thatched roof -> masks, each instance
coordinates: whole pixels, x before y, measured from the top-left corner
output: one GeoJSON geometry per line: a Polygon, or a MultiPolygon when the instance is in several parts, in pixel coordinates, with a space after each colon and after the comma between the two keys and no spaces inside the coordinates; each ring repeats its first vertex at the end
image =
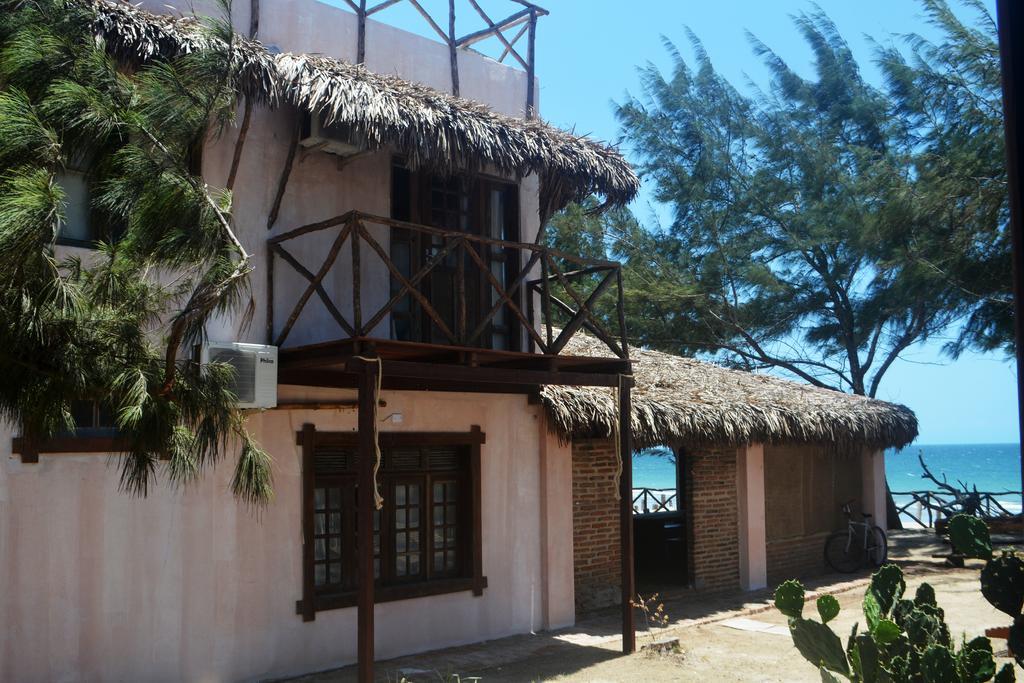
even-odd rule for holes
{"type": "MultiPolygon", "coordinates": [[[[900,448],[912,442],[919,430],[915,414],[905,406],[788,381],[777,377],[724,368],[714,364],[655,351],[630,348],[635,384],[632,394],[632,430],[636,448],[683,443],[712,443],[736,445],[748,443],[809,443],[830,445],[844,451],[859,448],[900,448]]],[[[557,430],[565,437],[601,437],[611,435],[617,410],[612,393],[607,389],[547,386],[540,396],[557,430]]],[[[570,342],[566,351],[575,355],[610,356],[605,344],[579,333],[570,342]]]]}
{"type": "MultiPolygon", "coordinates": [[[[243,94],[273,104],[282,101],[325,116],[329,122],[349,123],[374,148],[389,146],[406,156],[412,165],[434,167],[443,170],[492,166],[511,174],[537,173],[541,182],[541,208],[547,215],[571,201],[581,201],[593,193],[603,196],[607,204],[624,205],[638,193],[639,179],[624,158],[612,147],[563,131],[537,120],[525,120],[493,112],[487,106],[396,77],[372,72],[364,67],[321,55],[287,53],[272,55],[257,41],[236,36],[234,47],[241,67],[243,94]]],[[[195,18],[153,14],[121,0],[82,0],[96,12],[95,29],[119,58],[139,62],[203,49],[206,41],[195,18]]]]}

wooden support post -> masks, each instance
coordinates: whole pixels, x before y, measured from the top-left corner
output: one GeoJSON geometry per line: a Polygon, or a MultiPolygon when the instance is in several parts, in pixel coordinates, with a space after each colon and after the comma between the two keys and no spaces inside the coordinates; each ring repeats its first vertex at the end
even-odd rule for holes
{"type": "Polygon", "coordinates": [[[632,496],[632,459],[631,416],[631,380],[620,374],[618,391],[619,395],[619,447],[622,460],[622,471],[620,479],[620,504],[622,623],[622,649],[625,654],[630,654],[636,650],[635,635],[634,610],[630,602],[635,595],[632,496]]]}
{"type": "Polygon", "coordinates": [[[452,87],[452,94],[457,97],[460,95],[460,89],[458,67],[458,51],[456,42],[455,23],[455,7],[454,0],[449,0],[449,21],[448,40],[452,87]]]}
{"type": "Polygon", "coordinates": [[[1024,367],[1024,188],[1022,162],[1024,155],[1024,110],[1021,106],[1021,93],[1024,89],[1024,39],[1020,36],[1024,22],[1024,6],[1012,0],[996,0],[1002,82],[1004,124],[1012,249],[1012,266],[1015,313],[1014,320],[1018,374],[1017,378],[1018,420],[1021,445],[1020,462],[1021,484],[1024,491],[1024,383],[1019,370],[1024,367]]]}
{"type": "Polygon", "coordinates": [[[526,105],[525,118],[532,119],[535,115],[535,42],[536,34],[537,14],[535,9],[531,8],[530,12],[528,42],[527,71],[527,82],[526,105]]]}
{"type": "Polygon", "coordinates": [[[275,261],[273,248],[267,244],[266,281],[267,291],[265,332],[266,330],[266,344],[270,345],[273,344],[274,336],[273,332],[274,328],[274,273],[275,261]]]}
{"type": "Polygon", "coordinates": [[[371,683],[374,679],[374,600],[373,523],[375,507],[375,482],[374,473],[376,454],[374,405],[378,399],[377,390],[379,367],[376,363],[363,361],[358,377],[358,418],[359,462],[357,551],[358,579],[357,635],[358,675],[359,683],[371,683]]]}
{"type": "Polygon", "coordinates": [[[365,41],[366,19],[367,15],[366,10],[366,0],[360,0],[359,7],[357,11],[358,26],[357,45],[357,64],[363,64],[365,60],[365,41]]]}

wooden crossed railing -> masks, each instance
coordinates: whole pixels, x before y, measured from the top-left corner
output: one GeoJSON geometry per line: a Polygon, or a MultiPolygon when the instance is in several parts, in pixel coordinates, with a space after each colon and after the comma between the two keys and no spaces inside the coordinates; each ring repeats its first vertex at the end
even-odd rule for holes
{"type": "Polygon", "coordinates": [[[664,489],[642,488],[633,488],[633,510],[635,514],[650,514],[660,512],[673,512],[678,511],[677,498],[677,492],[675,488],[664,489]]]}
{"type": "MultiPolygon", "coordinates": [[[[948,518],[959,512],[964,512],[964,495],[957,496],[941,491],[922,490],[918,491],[891,491],[895,500],[907,499],[902,503],[897,503],[897,510],[900,515],[905,515],[926,528],[934,528],[937,522],[948,518]]],[[[1003,505],[999,499],[1008,499],[1019,500],[1022,492],[1012,491],[1002,492],[971,492],[970,510],[966,512],[987,517],[1010,516],[1014,514],[1003,505]]]]}
{"type": "Polygon", "coordinates": [[[452,346],[478,347],[490,324],[503,308],[518,321],[519,329],[526,333],[531,351],[558,356],[575,334],[583,328],[605,343],[616,358],[628,358],[620,265],[614,262],[582,258],[535,244],[495,239],[462,232],[444,230],[355,211],[323,221],[309,224],[268,239],[269,262],[267,270],[268,305],[267,342],[282,347],[310,299],[316,294],[345,337],[368,337],[407,296],[452,346]],[[415,273],[403,273],[390,254],[390,238],[383,245],[366,224],[427,236],[431,244],[429,255],[415,273]],[[275,269],[278,257],[307,281],[280,331],[274,329],[275,269]],[[439,313],[437,304],[424,293],[422,283],[445,261],[456,263],[454,295],[454,324],[439,313]],[[322,284],[346,244],[350,250],[352,291],[351,312],[346,316],[322,284]],[[318,270],[307,269],[284,245],[301,236],[329,230],[337,231],[318,270]],[[397,285],[386,303],[368,316],[364,313],[364,272],[369,257],[384,265],[390,278],[388,282],[373,282],[376,291],[394,281],[397,285]],[[490,309],[477,319],[467,315],[467,263],[481,276],[492,296],[490,309]],[[517,266],[509,282],[500,282],[487,263],[486,248],[512,254],[517,266]],[[616,299],[609,301],[609,289],[615,289],[616,299]],[[539,305],[540,320],[533,314],[539,305]]]}
{"type": "Polygon", "coordinates": [[[537,19],[550,13],[546,9],[525,0],[509,0],[524,8],[498,21],[493,21],[476,0],[467,0],[485,24],[485,28],[459,36],[456,32],[455,0],[448,0],[447,31],[423,6],[420,0],[384,0],[369,3],[365,0],[344,0],[347,6],[355,12],[358,18],[357,47],[357,62],[362,63],[365,59],[366,19],[392,6],[405,2],[412,6],[424,19],[438,36],[449,48],[452,88],[453,95],[459,96],[458,49],[468,47],[494,36],[504,48],[497,60],[500,64],[510,55],[527,73],[526,118],[533,118],[535,107],[534,77],[535,73],[535,43],[537,19]],[[525,58],[516,46],[523,36],[527,35],[527,53],[525,58]],[[519,29],[510,39],[504,32],[515,28],[519,29]]]}

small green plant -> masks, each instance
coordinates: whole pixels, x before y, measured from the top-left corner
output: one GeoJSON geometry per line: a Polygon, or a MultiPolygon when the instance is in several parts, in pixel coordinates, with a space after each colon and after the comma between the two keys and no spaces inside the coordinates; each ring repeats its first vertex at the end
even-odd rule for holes
{"type": "Polygon", "coordinates": [[[1013,621],[1009,627],[1008,646],[1019,665],[1024,666],[1024,568],[1024,563],[1013,550],[1002,550],[998,556],[994,556],[989,530],[984,521],[976,517],[958,513],[949,522],[949,536],[955,551],[967,558],[981,559],[987,561],[980,574],[981,593],[992,606],[1010,616],[1013,621]]]}
{"type": "Polygon", "coordinates": [[[637,599],[630,601],[631,606],[640,610],[644,614],[647,631],[652,643],[655,639],[652,627],[666,628],[670,622],[670,618],[665,611],[663,602],[659,602],[659,594],[655,593],[646,599],[640,594],[637,594],[637,599]]]}
{"type": "Polygon", "coordinates": [[[873,576],[862,603],[867,630],[860,633],[856,623],[845,643],[827,624],[840,613],[840,605],[832,595],[818,597],[816,605],[820,621],[804,617],[805,591],[801,583],[794,580],[783,582],[774,593],[775,606],[787,617],[794,645],[804,658],[819,668],[822,681],[826,683],[848,680],[859,683],[980,683],[992,680],[996,683],[1008,683],[1015,680],[1012,665],[1006,664],[997,672],[990,641],[983,636],[955,645],[944,619],[944,611],[937,605],[934,589],[927,583],[920,585],[912,599],[905,598],[906,585],[902,571],[893,564],[882,566],[873,576]]]}

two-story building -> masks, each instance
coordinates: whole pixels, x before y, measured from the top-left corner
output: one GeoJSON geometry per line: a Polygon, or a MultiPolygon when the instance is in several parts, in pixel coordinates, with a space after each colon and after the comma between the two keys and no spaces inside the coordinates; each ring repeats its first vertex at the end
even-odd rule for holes
{"type": "MultiPolygon", "coordinates": [[[[243,43],[267,74],[263,100],[202,152],[202,174],[211,186],[223,186],[238,151],[233,218],[239,238],[254,257],[254,321],[224,317],[206,332],[213,341],[265,343],[279,348],[277,407],[251,413],[248,428],[272,456],[275,500],[262,510],[246,509],[229,494],[230,467],[223,467],[184,490],[158,486],[143,500],[118,492],[115,441],[71,436],[20,453],[16,426],[4,427],[0,465],[0,566],[6,587],[0,596],[0,680],[252,680],[287,676],[360,662],[362,680],[370,680],[373,660],[574,623],[572,448],[555,434],[536,395],[543,385],[606,387],[618,397],[621,451],[629,454],[629,372],[618,265],[550,251],[537,243],[546,220],[566,203],[596,194],[612,205],[628,202],[639,188],[634,172],[614,148],[551,127],[538,119],[532,38],[544,9],[518,0],[510,17],[460,37],[447,19],[426,19],[443,40],[430,40],[375,21],[394,2],[346,2],[354,11],[311,0],[236,2],[233,26],[260,39],[243,43]],[[563,353],[568,340],[584,329],[606,341],[610,355],[583,357],[563,353]],[[468,48],[494,32],[525,69],[507,67],[468,48]],[[619,313],[613,330],[589,312],[603,296],[619,313]]],[[[195,24],[154,0],[136,6],[109,0],[81,0],[95,9],[97,33],[118,56],[145,61],[203,48],[194,40],[195,24]]],[[[623,596],[631,593],[630,532],[623,533],[623,596]]],[[[629,457],[620,473],[625,529],[629,526],[629,457]]],[[[624,610],[625,648],[633,648],[629,607],[624,610]]],[[[88,225],[69,225],[81,242],[88,242],[88,225]]],[[[91,413],[89,427],[102,427],[103,415],[91,413]]]]}

